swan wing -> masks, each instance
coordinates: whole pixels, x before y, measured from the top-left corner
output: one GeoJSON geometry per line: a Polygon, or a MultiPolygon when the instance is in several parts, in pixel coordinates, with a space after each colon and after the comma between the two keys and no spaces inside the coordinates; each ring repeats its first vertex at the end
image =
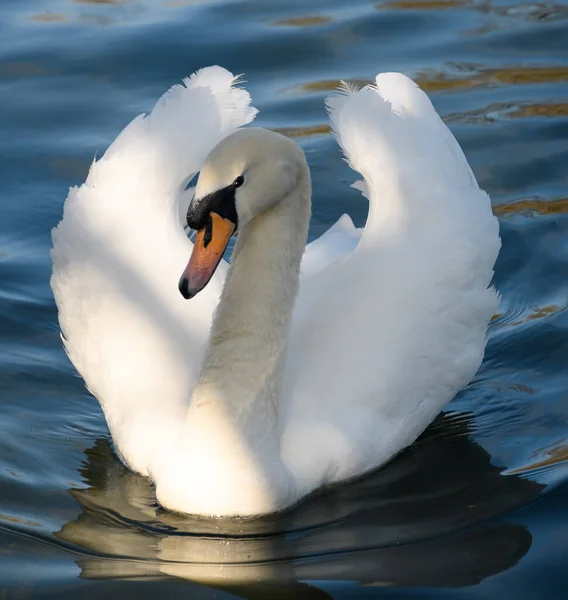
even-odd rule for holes
{"type": "MultiPolygon", "coordinates": [[[[400,73],[379,74],[374,85],[357,90],[345,86],[327,101],[334,133],[349,165],[363,177],[356,185],[369,200],[369,216],[355,249],[333,256],[333,231],[322,241],[323,257],[303,275],[291,331],[285,384],[287,413],[282,445],[283,459],[307,487],[342,480],[379,466],[416,439],[434,417],[475,374],[483,357],[487,324],[497,307],[499,297],[490,285],[500,243],[497,220],[492,214],[489,196],[479,187],[459,145],[418,86],[400,73]]],[[[335,239],[345,243],[345,233],[335,239]]]]}
{"type": "Polygon", "coordinates": [[[149,115],[140,115],[126,127],[101,158],[92,165],[84,185],[70,189],[61,223],[53,230],[53,272],[51,283],[59,313],[59,320],[65,347],[70,359],[101,404],[118,451],[127,464],[139,472],[148,473],[151,456],[159,437],[171,435],[171,420],[182,420],[199,367],[214,307],[218,299],[226,265],[222,264],[208,287],[190,303],[183,300],[176,285],[193,247],[184,233],[182,220],[192,195],[183,186],[199,169],[210,150],[225,136],[253,119],[257,111],[250,105],[250,94],[236,86],[237,78],[219,66],[202,69],[163,95],[149,115]]]}
{"type": "Polygon", "coordinates": [[[357,245],[360,239],[363,229],[355,227],[351,218],[348,214],[343,214],[334,225],[318,238],[308,244],[302,259],[300,276],[302,281],[304,281],[318,272],[323,270],[331,264],[353,251],[357,245]]]}

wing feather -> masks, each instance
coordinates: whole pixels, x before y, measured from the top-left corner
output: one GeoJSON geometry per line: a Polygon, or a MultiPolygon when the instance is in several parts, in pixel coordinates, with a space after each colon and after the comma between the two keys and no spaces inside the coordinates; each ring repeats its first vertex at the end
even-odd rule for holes
{"type": "Polygon", "coordinates": [[[369,215],[359,243],[353,251],[302,280],[290,341],[286,379],[289,414],[281,451],[292,471],[309,475],[323,470],[322,483],[330,483],[377,466],[376,457],[388,458],[414,440],[442,408],[476,373],[484,352],[486,327],[499,301],[496,292],[489,287],[500,244],[497,219],[492,215],[489,197],[478,186],[461,149],[424,94],[414,82],[400,74],[380,74],[375,85],[358,90],[344,87],[327,101],[332,128],[350,166],[364,178],[356,185],[369,200],[369,215]]]}
{"type": "Polygon", "coordinates": [[[94,162],[84,185],[71,189],[65,203],[63,219],[53,231],[53,272],[51,283],[58,308],[60,325],[69,357],[103,407],[118,452],[134,470],[148,472],[152,445],[149,436],[161,436],[160,424],[172,419],[182,419],[197,373],[212,314],[222,282],[222,272],[217,274],[211,286],[191,303],[184,302],[177,289],[177,281],[193,247],[185,235],[180,216],[188,199],[182,185],[199,170],[207,154],[222,138],[253,119],[257,111],[250,104],[250,94],[235,85],[239,79],[218,66],[199,71],[163,95],[149,114],[136,117],[111,145],[100,160],[94,162]],[[119,426],[128,419],[128,427],[119,426]]]}

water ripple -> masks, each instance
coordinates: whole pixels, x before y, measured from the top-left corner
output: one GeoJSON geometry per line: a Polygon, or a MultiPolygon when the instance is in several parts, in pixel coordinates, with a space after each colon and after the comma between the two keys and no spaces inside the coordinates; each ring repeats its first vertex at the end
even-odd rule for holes
{"type": "Polygon", "coordinates": [[[0,420],[0,595],[67,598],[123,595],[210,598],[331,598],[376,597],[387,586],[419,587],[419,597],[486,598],[502,596],[504,590],[515,598],[560,597],[567,583],[564,563],[568,493],[568,372],[568,178],[568,72],[566,2],[514,2],[503,0],[389,0],[384,2],[327,0],[208,0],[4,0],[0,66],[0,206],[0,420]],[[114,457],[101,409],[85,389],[62,351],[50,288],[50,229],[57,223],[68,188],[81,183],[91,163],[134,116],[149,109],[162,91],[199,67],[217,63],[244,74],[259,112],[258,123],[294,138],[306,152],[312,172],[314,196],[311,240],[347,211],[363,226],[368,205],[349,185],[354,178],[329,133],[323,100],[343,80],[361,87],[372,81],[377,71],[396,70],[410,74],[425,89],[462,146],[481,185],[492,195],[504,245],[494,275],[503,300],[490,328],[485,361],[475,379],[448,407],[448,413],[387,467],[360,480],[313,497],[287,513],[254,521],[194,519],[160,510],[149,481],[130,472],[114,457]]]}

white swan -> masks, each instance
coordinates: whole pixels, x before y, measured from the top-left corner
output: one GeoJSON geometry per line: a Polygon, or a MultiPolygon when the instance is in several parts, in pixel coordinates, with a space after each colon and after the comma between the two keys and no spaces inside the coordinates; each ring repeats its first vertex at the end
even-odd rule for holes
{"type": "Polygon", "coordinates": [[[91,169],[85,184],[70,191],[62,220],[53,233],[53,287],[67,353],[103,408],[117,452],[130,468],[154,479],[158,501],[171,510],[206,515],[255,515],[284,509],[319,487],[352,478],[383,464],[414,440],[478,369],[484,352],[486,328],[499,300],[490,283],[500,242],[488,195],[480,190],[462,152],[425,95],[412,81],[400,74],[379,74],[375,85],[356,91],[345,87],[328,101],[333,130],[351,166],[365,178],[356,185],[371,202],[365,230],[356,230],[347,216],[305,249],[311,201],[310,174],[302,151],[290,139],[262,129],[237,129],[255,118],[248,95],[225,69],[214,67],[202,70],[167,93],[148,116],[135,118],[91,169]],[[201,171],[188,214],[189,223],[199,228],[195,249],[184,233],[182,222],[194,191],[183,191],[184,181],[201,171]],[[213,275],[215,265],[237,223],[239,233],[230,268],[223,260],[213,275]],[[204,290],[187,302],[176,287],[193,248],[193,257],[179,285],[186,297],[204,290]]]}

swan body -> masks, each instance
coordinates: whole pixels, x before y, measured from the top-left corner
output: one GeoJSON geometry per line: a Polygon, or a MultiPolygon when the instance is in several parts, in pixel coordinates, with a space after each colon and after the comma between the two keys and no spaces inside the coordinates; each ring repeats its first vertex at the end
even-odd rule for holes
{"type": "Polygon", "coordinates": [[[369,215],[364,230],[357,229],[346,215],[320,238],[305,246],[311,207],[311,180],[303,152],[289,139],[267,130],[241,127],[251,122],[256,114],[248,95],[223,68],[211,67],[198,72],[162,97],[149,115],[137,117],[92,167],[84,185],[69,192],[62,221],[53,232],[53,287],[66,351],[103,409],[118,455],[132,469],[153,479],[159,503],[172,510],[203,515],[256,515],[282,510],[318,488],[352,478],[380,466],[413,441],[476,372],[483,357],[487,324],[498,306],[498,295],[490,285],[500,242],[488,195],[480,189],[461,149],[424,94],[412,81],[400,74],[379,74],[374,85],[356,91],[345,87],[327,101],[334,133],[350,165],[364,178],[354,185],[369,199],[369,215]],[[191,253],[200,251],[199,235],[208,229],[213,248],[219,234],[215,215],[221,198],[239,229],[231,264],[221,261],[203,289],[188,302],[176,285],[191,253]],[[189,223],[205,222],[193,247],[182,226],[187,212],[189,223]],[[185,181],[200,172],[195,190],[184,190],[185,181]]]}

